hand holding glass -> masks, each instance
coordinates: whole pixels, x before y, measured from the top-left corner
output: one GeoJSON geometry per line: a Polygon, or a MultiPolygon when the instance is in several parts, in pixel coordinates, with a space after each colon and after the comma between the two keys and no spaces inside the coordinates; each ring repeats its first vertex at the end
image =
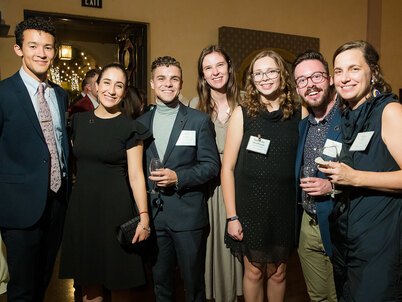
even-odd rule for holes
{"type": "MultiPolygon", "coordinates": [[[[319,165],[329,167],[331,162],[339,162],[339,154],[338,149],[337,147],[333,145],[328,145],[330,146],[325,146],[319,150],[320,157],[316,158],[315,162],[319,165]]],[[[333,186],[332,194],[338,194],[342,192],[341,190],[335,189],[335,185],[333,183],[332,187],[333,186]]]]}
{"type": "MultiPolygon", "coordinates": [[[[149,165],[149,169],[150,173],[151,173],[158,170],[163,169],[163,165],[160,159],[158,158],[152,158],[149,165]]],[[[149,193],[154,194],[158,193],[157,192],[156,187],[156,182],[154,182],[153,185],[153,187],[151,191],[149,191],[149,193]]]]}

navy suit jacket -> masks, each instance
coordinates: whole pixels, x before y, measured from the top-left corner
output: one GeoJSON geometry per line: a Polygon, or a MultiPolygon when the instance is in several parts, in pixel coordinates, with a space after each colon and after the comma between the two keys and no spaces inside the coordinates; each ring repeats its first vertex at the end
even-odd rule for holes
{"type": "MultiPolygon", "coordinates": [[[[318,223],[324,248],[328,256],[332,256],[332,249],[328,217],[332,211],[333,207],[333,203],[331,196],[327,196],[316,203],[316,211],[318,223]]],[[[296,178],[296,192],[298,205],[301,204],[302,191],[300,187],[300,170],[303,163],[303,156],[304,148],[309,126],[308,118],[306,116],[299,124],[299,140],[296,158],[295,170],[296,178]]],[[[341,114],[339,108],[336,108],[336,110],[329,127],[327,135],[327,139],[341,142],[341,114]]],[[[300,205],[298,208],[297,235],[297,239],[300,231],[300,222],[301,214],[303,210],[300,205]]],[[[326,178],[324,174],[319,171],[317,177],[326,178]]]]}
{"type": "MultiPolygon", "coordinates": [[[[8,228],[27,228],[36,223],[41,217],[45,208],[48,193],[50,172],[50,154],[28,91],[18,72],[11,77],[0,82],[0,226],[8,228]]],[[[65,113],[67,108],[68,96],[64,90],[55,84],[48,82],[54,89],[57,98],[62,125],[62,158],[66,170],[68,166],[69,146],[65,124],[65,113]]],[[[63,172],[68,176],[68,171],[63,172]]],[[[67,190],[65,190],[67,199],[67,190]]]]}
{"type": "MultiPolygon", "coordinates": [[[[158,212],[154,220],[154,224],[156,229],[166,226],[176,231],[186,231],[199,229],[208,225],[208,215],[206,199],[208,191],[206,184],[220,173],[220,160],[215,140],[215,132],[214,127],[208,115],[197,110],[187,107],[180,103],[180,107],[172,130],[163,160],[163,166],[176,172],[178,179],[178,188],[172,187],[164,188],[161,197],[163,201],[163,209],[158,212]],[[195,146],[177,146],[176,143],[183,129],[195,131],[196,142],[195,146]]],[[[152,158],[159,158],[153,138],[149,142],[145,142],[145,160],[144,167],[147,178],[149,175],[149,163],[152,158]]],[[[155,112],[157,108],[143,115],[137,119],[140,122],[152,131],[155,112]]],[[[154,216],[157,209],[151,205],[154,216]]],[[[152,187],[152,181],[148,180],[148,187],[152,187]]],[[[151,200],[156,197],[156,195],[152,195],[151,200]]]]}

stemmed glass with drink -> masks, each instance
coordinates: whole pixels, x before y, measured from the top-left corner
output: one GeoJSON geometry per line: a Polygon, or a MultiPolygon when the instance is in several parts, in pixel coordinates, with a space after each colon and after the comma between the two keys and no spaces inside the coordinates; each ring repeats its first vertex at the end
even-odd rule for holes
{"type": "MultiPolygon", "coordinates": [[[[327,167],[330,166],[331,161],[332,162],[339,162],[339,151],[336,145],[328,145],[321,148],[320,147],[319,153],[320,157],[316,158],[315,161],[319,166],[327,167]]],[[[336,189],[334,184],[332,184],[333,189],[331,193],[334,194],[338,194],[342,192],[341,190],[337,189],[336,189]]]]}
{"type": "MultiPolygon", "coordinates": [[[[159,170],[164,168],[162,163],[160,159],[158,158],[152,158],[149,165],[149,170],[152,175],[152,172],[159,170]]],[[[148,193],[155,194],[159,191],[157,191],[156,183],[154,180],[152,190],[148,191],[150,192],[148,193]]]]}
{"type": "MultiPolygon", "coordinates": [[[[315,213],[316,212],[315,205],[315,201],[314,196],[309,195],[308,193],[303,191],[303,198],[302,202],[303,204],[303,208],[307,211],[311,213],[315,213]]],[[[301,171],[301,178],[316,177],[317,169],[318,168],[314,165],[303,165],[301,171]]]]}

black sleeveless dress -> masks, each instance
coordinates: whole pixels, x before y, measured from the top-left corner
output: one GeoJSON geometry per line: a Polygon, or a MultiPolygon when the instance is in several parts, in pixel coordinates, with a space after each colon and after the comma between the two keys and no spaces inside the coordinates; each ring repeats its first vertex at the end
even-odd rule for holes
{"type": "Polygon", "coordinates": [[[254,265],[262,267],[268,263],[277,263],[287,260],[295,245],[295,210],[296,206],[295,193],[295,177],[294,166],[296,155],[298,139],[298,124],[300,120],[300,111],[296,112],[290,119],[282,121],[282,111],[266,112],[261,112],[254,118],[248,118],[245,108],[241,108],[243,112],[244,131],[235,171],[235,182],[236,212],[243,227],[243,240],[239,242],[232,239],[226,232],[225,239],[226,244],[241,261],[245,255],[254,265]],[[263,155],[246,149],[250,136],[258,136],[260,134],[261,138],[271,140],[267,154],[263,155]]]}
{"type": "Polygon", "coordinates": [[[122,248],[117,241],[115,233],[116,227],[133,217],[134,201],[128,181],[126,150],[136,145],[138,140],[143,140],[151,135],[141,124],[122,114],[110,119],[103,119],[96,117],[93,111],[74,114],[72,139],[74,155],[77,163],[77,178],[72,193],[67,213],[61,255],[60,278],[73,278],[81,285],[103,285],[107,288],[114,290],[131,288],[145,283],[145,276],[141,257],[122,248]]]}
{"type": "MultiPolygon", "coordinates": [[[[344,188],[344,200],[339,200],[335,205],[333,213],[332,234],[334,249],[333,265],[338,297],[339,301],[359,301],[363,302],[372,301],[402,301],[402,194],[394,194],[362,188],[344,188]]],[[[354,111],[346,110],[343,117],[342,133],[344,141],[342,149],[341,161],[358,170],[380,172],[395,171],[401,169],[390,154],[381,137],[382,126],[381,121],[383,111],[386,105],[395,101],[391,94],[371,98],[354,111]],[[359,132],[375,131],[365,151],[348,151],[359,132]]]]}

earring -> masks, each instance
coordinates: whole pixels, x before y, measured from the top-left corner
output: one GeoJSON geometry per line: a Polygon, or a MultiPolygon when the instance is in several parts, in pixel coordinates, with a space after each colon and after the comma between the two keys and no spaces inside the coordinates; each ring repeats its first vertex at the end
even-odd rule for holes
{"type": "Polygon", "coordinates": [[[374,83],[374,79],[372,77],[371,82],[372,86],[374,83]]]}

